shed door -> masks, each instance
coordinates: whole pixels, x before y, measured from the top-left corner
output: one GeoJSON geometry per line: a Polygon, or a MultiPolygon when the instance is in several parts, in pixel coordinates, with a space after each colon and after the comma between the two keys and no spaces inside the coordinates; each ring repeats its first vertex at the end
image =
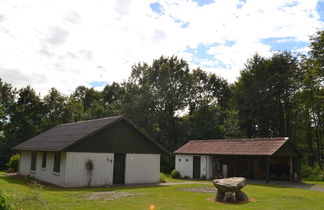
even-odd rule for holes
{"type": "Polygon", "coordinates": [[[194,156],[193,159],[193,178],[195,179],[199,179],[200,177],[200,166],[201,160],[200,156],[194,156]]]}
{"type": "Polygon", "coordinates": [[[113,184],[125,184],[125,162],[126,164],[125,154],[117,153],[115,155],[114,153],[114,158],[113,175],[113,184]]]}

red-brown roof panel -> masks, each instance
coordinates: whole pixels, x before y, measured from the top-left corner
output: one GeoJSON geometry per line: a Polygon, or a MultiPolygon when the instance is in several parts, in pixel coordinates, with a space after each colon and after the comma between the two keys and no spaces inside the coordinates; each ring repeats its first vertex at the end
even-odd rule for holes
{"type": "Polygon", "coordinates": [[[271,155],[275,153],[288,139],[287,137],[279,137],[275,138],[265,138],[243,139],[237,139],[215,140],[192,140],[174,152],[176,154],[204,154],[227,155],[271,155]]]}

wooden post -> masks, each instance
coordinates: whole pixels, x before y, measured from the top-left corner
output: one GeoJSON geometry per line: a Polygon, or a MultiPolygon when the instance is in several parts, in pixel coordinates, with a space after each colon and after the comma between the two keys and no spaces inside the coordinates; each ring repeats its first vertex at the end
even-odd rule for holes
{"type": "Polygon", "coordinates": [[[296,157],[296,165],[295,163],[296,169],[295,169],[297,173],[297,180],[295,181],[300,182],[301,180],[301,162],[300,157],[296,157]]]}
{"type": "Polygon", "coordinates": [[[290,176],[289,181],[292,182],[293,180],[293,160],[291,156],[290,155],[289,160],[290,172],[290,176]]]}
{"type": "Polygon", "coordinates": [[[266,182],[268,185],[269,181],[269,165],[270,159],[268,156],[266,159],[266,182]]]}

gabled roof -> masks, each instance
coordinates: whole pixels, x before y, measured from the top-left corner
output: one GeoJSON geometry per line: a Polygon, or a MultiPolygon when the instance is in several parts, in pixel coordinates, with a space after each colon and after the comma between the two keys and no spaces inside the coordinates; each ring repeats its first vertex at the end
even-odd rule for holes
{"type": "Polygon", "coordinates": [[[243,139],[209,140],[192,140],[187,143],[174,152],[176,154],[202,154],[225,155],[258,155],[271,156],[288,141],[288,137],[279,137],[275,138],[265,138],[243,139]]]}
{"type": "Polygon", "coordinates": [[[108,127],[122,120],[124,120],[132,126],[139,132],[144,135],[147,139],[155,144],[162,151],[166,152],[166,150],[154,140],[150,137],[143,133],[129,120],[122,116],[113,116],[115,117],[110,117],[78,122],[62,124],[48,130],[12,148],[16,150],[44,151],[63,151],[80,142],[90,137],[108,127]]]}

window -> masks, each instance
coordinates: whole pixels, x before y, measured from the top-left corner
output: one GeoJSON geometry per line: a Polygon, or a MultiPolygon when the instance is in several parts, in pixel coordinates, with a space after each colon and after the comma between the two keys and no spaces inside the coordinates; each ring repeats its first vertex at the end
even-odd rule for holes
{"type": "Polygon", "coordinates": [[[55,153],[54,154],[54,166],[53,171],[56,172],[60,172],[60,167],[61,153],[57,152],[55,153]]]}
{"type": "Polygon", "coordinates": [[[37,154],[36,152],[32,152],[31,155],[31,170],[35,171],[36,170],[36,166],[37,154]]]}
{"type": "Polygon", "coordinates": [[[47,154],[46,152],[43,152],[42,161],[42,166],[41,164],[42,168],[46,168],[47,154]]]}

